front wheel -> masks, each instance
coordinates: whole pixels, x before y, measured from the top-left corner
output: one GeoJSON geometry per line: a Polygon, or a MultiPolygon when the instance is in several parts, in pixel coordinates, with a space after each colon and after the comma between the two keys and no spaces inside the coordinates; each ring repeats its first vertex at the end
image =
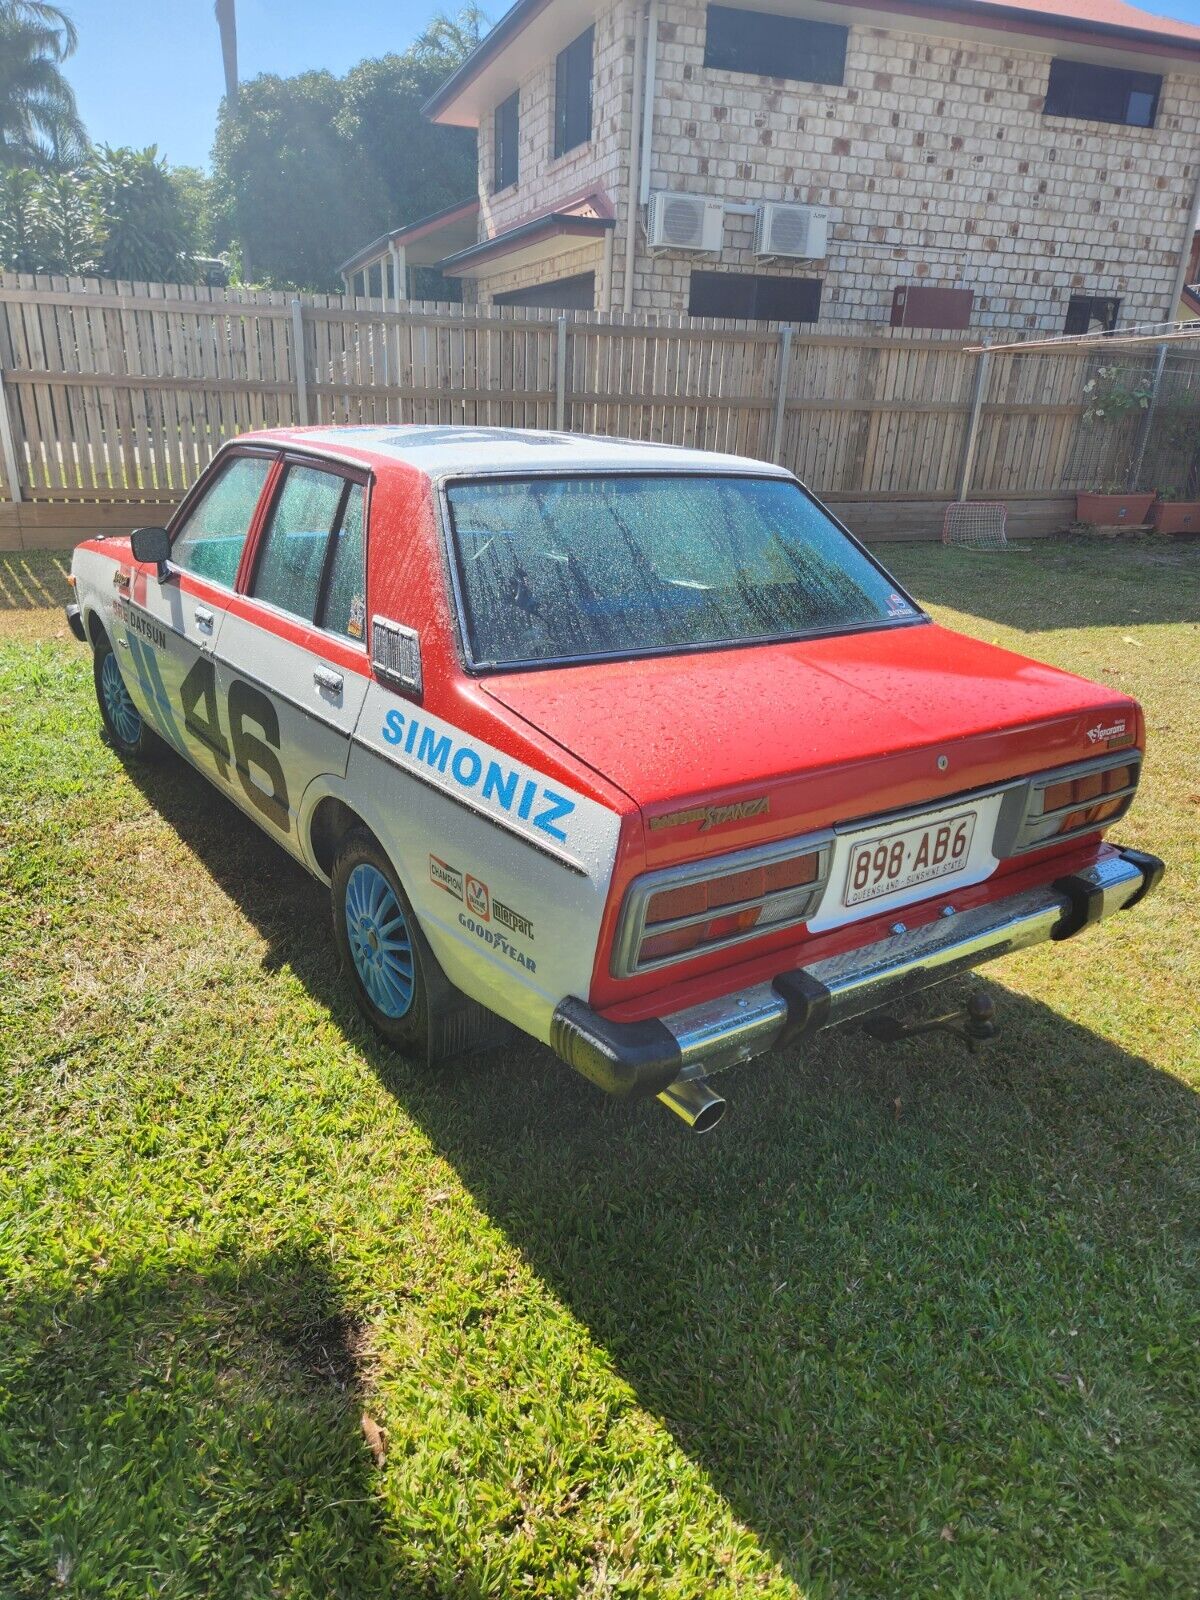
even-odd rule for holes
{"type": "Polygon", "coordinates": [[[432,1007],[423,963],[428,958],[409,903],[391,865],[375,838],[363,828],[348,833],[338,852],[330,880],[335,941],[358,1003],[370,1023],[386,1040],[406,1052],[429,1056],[432,1007]]]}
{"type": "Polygon", "coordinates": [[[145,759],[157,754],[154,734],[144,721],[128,691],[117,656],[107,635],[101,632],[93,653],[93,675],[98,704],[103,724],[110,741],[124,758],[145,759]]]}

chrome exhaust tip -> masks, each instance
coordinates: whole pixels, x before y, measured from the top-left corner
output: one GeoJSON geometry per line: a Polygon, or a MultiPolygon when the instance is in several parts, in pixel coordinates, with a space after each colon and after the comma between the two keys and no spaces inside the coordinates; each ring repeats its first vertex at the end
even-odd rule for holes
{"type": "Polygon", "coordinates": [[[658,1100],[676,1114],[696,1133],[705,1133],[716,1127],[726,1112],[726,1101],[714,1093],[703,1078],[688,1079],[678,1079],[657,1095],[658,1100]]]}

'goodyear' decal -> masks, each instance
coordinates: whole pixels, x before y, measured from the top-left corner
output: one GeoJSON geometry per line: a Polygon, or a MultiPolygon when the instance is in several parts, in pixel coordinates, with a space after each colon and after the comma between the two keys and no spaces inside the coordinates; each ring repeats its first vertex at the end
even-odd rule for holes
{"type": "Polygon", "coordinates": [[[504,758],[484,754],[448,723],[391,707],[383,718],[381,735],[385,743],[408,758],[404,764],[433,773],[447,781],[447,786],[484,803],[484,808],[523,823],[551,839],[567,844],[570,840],[570,818],[576,809],[576,802],[546,785],[539,776],[504,758]]]}

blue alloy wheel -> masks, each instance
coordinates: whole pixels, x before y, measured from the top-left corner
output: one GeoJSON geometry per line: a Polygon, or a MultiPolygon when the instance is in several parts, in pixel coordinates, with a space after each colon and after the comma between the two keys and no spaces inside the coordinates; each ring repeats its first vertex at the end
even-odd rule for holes
{"type": "Polygon", "coordinates": [[[405,915],[387,878],[375,865],[361,862],[351,873],[346,883],[344,909],[347,936],[356,971],[370,1000],[388,1018],[402,1018],[410,1009],[414,995],[414,954],[405,915]]]}
{"type": "Polygon", "coordinates": [[[101,688],[105,709],[113,728],[122,742],[131,746],[138,744],[142,730],[142,720],[125,686],[115,654],[111,651],[104,657],[101,667],[101,688]]]}

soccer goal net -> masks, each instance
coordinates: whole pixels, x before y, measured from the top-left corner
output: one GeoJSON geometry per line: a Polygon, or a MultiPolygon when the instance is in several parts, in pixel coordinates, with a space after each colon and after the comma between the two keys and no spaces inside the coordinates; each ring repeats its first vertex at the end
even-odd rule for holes
{"type": "Polygon", "coordinates": [[[943,527],[942,542],[947,545],[957,545],[978,550],[1004,550],[1008,548],[1006,530],[1008,507],[1004,503],[959,501],[947,506],[943,527]]]}

